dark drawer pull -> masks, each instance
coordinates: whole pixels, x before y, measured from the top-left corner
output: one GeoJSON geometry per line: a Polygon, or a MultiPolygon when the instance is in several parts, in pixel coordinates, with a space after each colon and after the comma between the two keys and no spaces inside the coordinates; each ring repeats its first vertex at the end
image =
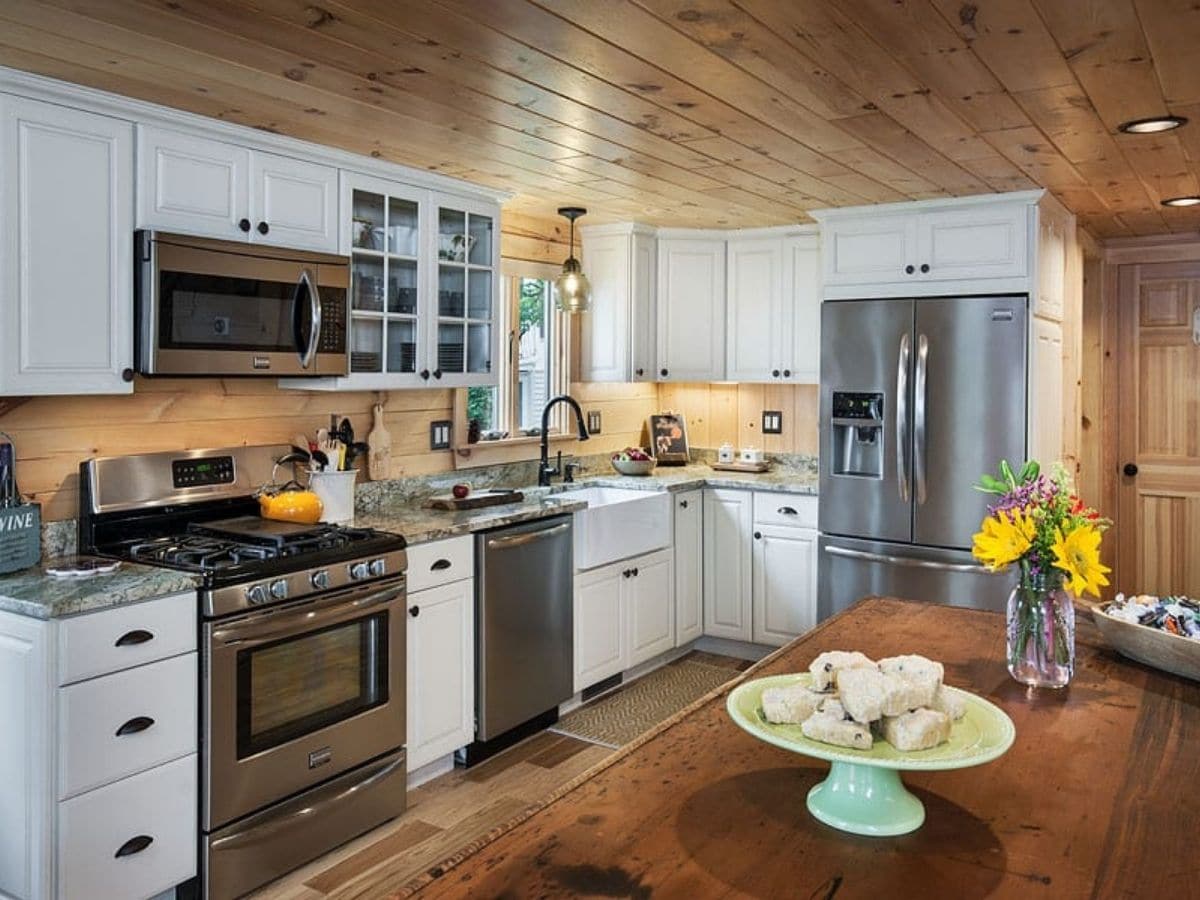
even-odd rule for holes
{"type": "Polygon", "coordinates": [[[778,513],[784,515],[799,515],[796,509],[789,506],[782,506],[777,511],[778,513]]]}
{"type": "Polygon", "coordinates": [[[680,507],[685,509],[688,508],[689,502],[686,500],[681,500],[680,503],[680,507]]]}
{"type": "Polygon", "coordinates": [[[418,605],[414,605],[408,610],[411,617],[418,617],[420,613],[420,609],[418,605]]]}
{"type": "Polygon", "coordinates": [[[144,731],[155,724],[155,720],[147,716],[138,716],[129,720],[117,729],[115,736],[123,736],[138,733],[144,731]]]}
{"type": "Polygon", "coordinates": [[[639,573],[639,569],[636,567],[632,569],[632,576],[637,577],[639,573]]]}
{"type": "Polygon", "coordinates": [[[115,853],[115,858],[120,858],[134,855],[143,851],[153,842],[153,837],[144,834],[135,836],[124,843],[115,853]]]}
{"type": "Polygon", "coordinates": [[[451,567],[451,562],[445,558],[440,558],[431,565],[431,571],[444,570],[451,567]]]}
{"type": "Polygon", "coordinates": [[[153,639],[154,635],[148,631],[140,629],[136,629],[126,633],[116,640],[115,646],[120,647],[137,645],[145,643],[153,639]]]}

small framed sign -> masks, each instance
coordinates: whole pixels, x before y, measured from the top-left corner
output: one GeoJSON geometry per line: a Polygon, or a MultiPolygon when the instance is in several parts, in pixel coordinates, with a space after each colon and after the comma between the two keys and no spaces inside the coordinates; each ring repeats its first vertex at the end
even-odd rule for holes
{"type": "Polygon", "coordinates": [[[667,412],[650,416],[648,420],[648,430],[650,441],[650,450],[659,464],[672,465],[686,465],[690,460],[685,419],[682,413],[667,412]]]}

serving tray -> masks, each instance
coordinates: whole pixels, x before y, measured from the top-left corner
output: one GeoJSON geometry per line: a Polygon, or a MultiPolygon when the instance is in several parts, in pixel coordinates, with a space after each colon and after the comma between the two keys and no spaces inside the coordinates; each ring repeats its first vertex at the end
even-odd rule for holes
{"type": "Polygon", "coordinates": [[[1124,621],[1107,614],[1102,606],[1092,606],[1093,619],[1105,640],[1122,655],[1155,668],[1200,682],[1200,640],[1174,634],[1144,625],[1124,621]]]}
{"type": "Polygon", "coordinates": [[[519,502],[524,499],[524,494],[518,490],[483,490],[474,491],[465,498],[459,499],[450,494],[432,496],[425,505],[429,508],[444,510],[468,510],[519,502]]]}

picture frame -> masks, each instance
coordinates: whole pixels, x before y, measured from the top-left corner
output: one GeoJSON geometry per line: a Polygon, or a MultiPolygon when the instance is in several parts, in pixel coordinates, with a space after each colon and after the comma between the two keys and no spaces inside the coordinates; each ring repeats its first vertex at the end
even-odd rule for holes
{"type": "Polygon", "coordinates": [[[658,414],[653,414],[648,417],[647,429],[651,453],[659,465],[686,465],[690,460],[685,418],[682,413],[666,412],[658,414]]]}

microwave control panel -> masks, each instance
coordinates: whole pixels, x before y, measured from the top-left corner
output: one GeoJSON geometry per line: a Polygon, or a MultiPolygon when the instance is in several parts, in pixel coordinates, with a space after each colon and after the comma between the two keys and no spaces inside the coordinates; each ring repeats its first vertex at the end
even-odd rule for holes
{"type": "Polygon", "coordinates": [[[219,456],[215,457],[172,460],[173,483],[175,488],[186,488],[234,483],[235,477],[234,462],[232,456],[219,456]]]}

